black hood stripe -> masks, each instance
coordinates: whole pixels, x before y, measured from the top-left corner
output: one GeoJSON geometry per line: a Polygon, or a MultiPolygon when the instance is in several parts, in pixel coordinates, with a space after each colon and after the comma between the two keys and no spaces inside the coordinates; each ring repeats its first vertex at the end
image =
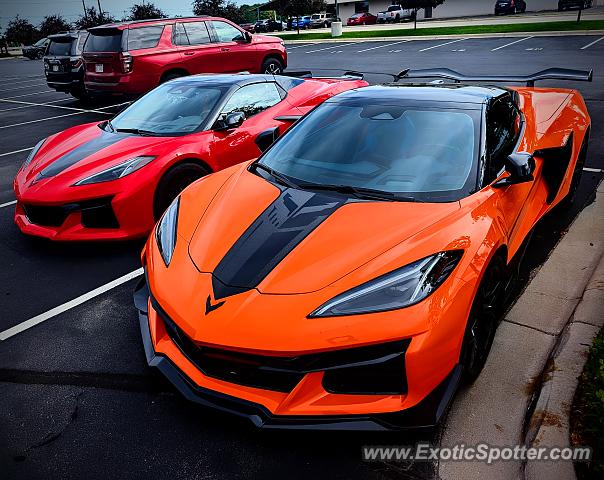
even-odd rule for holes
{"type": "Polygon", "coordinates": [[[132,134],[114,133],[108,132],[101,129],[101,134],[77,147],[54,161],[40,172],[36,179],[48,178],[55,176],[89,156],[103,149],[127,138],[132,136],[132,134]]]}
{"type": "Polygon", "coordinates": [[[306,191],[286,188],[275,201],[255,220],[232,246],[214,270],[212,280],[215,300],[255,288],[295,247],[336,210],[345,203],[347,199],[306,191]]]}

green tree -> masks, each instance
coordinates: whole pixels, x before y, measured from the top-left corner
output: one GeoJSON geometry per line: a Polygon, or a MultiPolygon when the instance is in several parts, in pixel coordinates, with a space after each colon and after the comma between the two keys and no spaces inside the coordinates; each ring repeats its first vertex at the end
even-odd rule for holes
{"type": "Polygon", "coordinates": [[[134,4],[130,9],[130,13],[126,20],[141,20],[159,18],[166,18],[167,16],[162,10],[157,7],[152,3],[145,2],[141,4],[134,4]]]}
{"type": "Polygon", "coordinates": [[[222,16],[224,11],[225,5],[225,0],[194,0],[192,3],[193,13],[198,16],[204,15],[215,16],[222,16]]]}
{"type": "Polygon", "coordinates": [[[9,44],[19,44],[30,45],[37,41],[40,37],[39,33],[35,27],[27,20],[17,16],[9,22],[6,28],[5,35],[6,39],[9,44]]]}
{"type": "Polygon", "coordinates": [[[58,14],[53,15],[45,16],[41,23],[39,24],[38,29],[41,37],[46,37],[50,35],[58,33],[62,31],[69,31],[71,27],[70,23],[66,21],[66,19],[58,14]]]}
{"type": "Polygon", "coordinates": [[[105,12],[100,15],[94,7],[89,7],[85,9],[85,14],[79,16],[78,20],[76,20],[75,25],[77,29],[83,30],[108,23],[111,23],[116,21],[114,17],[105,12]]]}

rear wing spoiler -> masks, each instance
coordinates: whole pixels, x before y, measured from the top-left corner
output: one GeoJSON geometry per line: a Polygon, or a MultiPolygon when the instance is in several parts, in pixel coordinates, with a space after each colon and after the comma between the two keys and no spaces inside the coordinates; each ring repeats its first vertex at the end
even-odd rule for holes
{"type": "Polygon", "coordinates": [[[534,87],[536,81],[549,80],[584,81],[591,82],[593,77],[593,70],[579,70],[560,68],[550,68],[528,75],[521,75],[517,76],[509,75],[497,75],[471,76],[462,74],[447,68],[434,68],[432,69],[407,69],[402,71],[396,76],[399,79],[410,78],[442,78],[452,80],[456,83],[465,82],[499,82],[524,83],[529,87],[534,87]]]}
{"type": "Polygon", "coordinates": [[[342,76],[314,76],[312,71],[286,71],[280,74],[280,75],[299,78],[305,78],[328,79],[332,79],[364,80],[364,74],[360,72],[354,71],[348,71],[344,72],[342,76]]]}

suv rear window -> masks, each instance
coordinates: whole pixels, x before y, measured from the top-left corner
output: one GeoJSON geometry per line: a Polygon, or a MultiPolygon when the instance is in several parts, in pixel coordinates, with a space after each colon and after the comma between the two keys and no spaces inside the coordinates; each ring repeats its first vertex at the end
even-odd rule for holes
{"type": "Polygon", "coordinates": [[[74,41],[74,39],[69,39],[65,38],[66,41],[62,41],[52,40],[49,46],[47,54],[53,56],[71,56],[72,52],[72,44],[74,41]]]}
{"type": "Polygon", "coordinates": [[[149,26],[129,29],[127,38],[128,50],[135,50],[156,47],[160,39],[164,29],[164,25],[158,25],[154,26],[149,26]]]}
{"type": "Polygon", "coordinates": [[[84,49],[85,52],[120,52],[122,49],[122,31],[113,29],[104,31],[103,30],[91,32],[86,42],[84,49]]]}
{"type": "Polygon", "coordinates": [[[396,11],[401,9],[401,7],[397,5],[395,6],[390,6],[388,9],[388,11],[396,11]]]}

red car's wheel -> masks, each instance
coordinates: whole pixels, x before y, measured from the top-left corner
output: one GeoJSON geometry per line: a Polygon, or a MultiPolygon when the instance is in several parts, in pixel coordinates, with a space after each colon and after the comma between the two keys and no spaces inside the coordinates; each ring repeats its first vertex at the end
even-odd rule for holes
{"type": "Polygon", "coordinates": [[[474,382],[482,370],[488,357],[499,321],[505,296],[506,274],[506,268],[505,261],[502,255],[496,255],[488,266],[474,299],[465,332],[460,357],[460,363],[463,367],[462,380],[463,384],[470,384],[474,382]]]}
{"type": "Polygon", "coordinates": [[[157,221],[174,199],[189,185],[195,181],[211,172],[205,167],[197,163],[191,162],[186,162],[177,165],[168,171],[160,180],[157,187],[154,198],[154,217],[157,221]]]}

